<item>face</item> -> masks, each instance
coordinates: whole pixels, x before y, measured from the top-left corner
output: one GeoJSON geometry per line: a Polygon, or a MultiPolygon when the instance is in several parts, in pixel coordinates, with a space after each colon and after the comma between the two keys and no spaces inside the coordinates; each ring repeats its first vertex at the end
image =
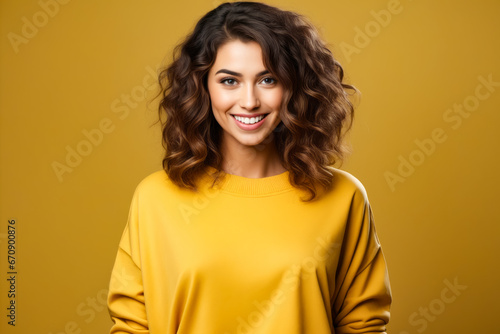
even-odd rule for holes
{"type": "Polygon", "coordinates": [[[223,44],[218,50],[215,62],[208,74],[208,88],[214,117],[223,130],[223,142],[228,149],[238,149],[241,145],[252,146],[260,144],[268,137],[280,122],[279,112],[283,95],[283,87],[265,67],[263,63],[261,46],[255,42],[245,42],[234,40],[223,44]]]}

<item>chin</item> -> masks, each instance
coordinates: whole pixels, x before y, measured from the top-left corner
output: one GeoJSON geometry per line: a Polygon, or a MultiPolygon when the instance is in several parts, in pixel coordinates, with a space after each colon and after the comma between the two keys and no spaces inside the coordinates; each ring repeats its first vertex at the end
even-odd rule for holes
{"type": "Polygon", "coordinates": [[[265,141],[262,139],[258,140],[238,140],[240,144],[241,144],[245,146],[251,147],[259,145],[263,143],[265,141]]]}

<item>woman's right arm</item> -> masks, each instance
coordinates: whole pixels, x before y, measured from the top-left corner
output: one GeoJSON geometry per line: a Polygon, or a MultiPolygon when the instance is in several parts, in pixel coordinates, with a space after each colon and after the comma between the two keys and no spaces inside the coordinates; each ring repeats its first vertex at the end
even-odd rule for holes
{"type": "Polygon", "coordinates": [[[144,334],[149,333],[149,329],[146,312],[141,268],[139,254],[139,243],[137,237],[137,198],[135,195],[129,214],[129,220],[122,235],[111,276],[108,298],[108,308],[111,318],[114,323],[109,334],[127,333],[136,334],[144,334]]]}

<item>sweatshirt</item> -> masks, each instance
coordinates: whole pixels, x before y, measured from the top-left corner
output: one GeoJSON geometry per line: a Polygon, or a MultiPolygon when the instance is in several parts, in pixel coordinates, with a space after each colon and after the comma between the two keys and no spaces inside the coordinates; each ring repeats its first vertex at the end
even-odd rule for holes
{"type": "Polygon", "coordinates": [[[372,212],[365,189],[359,181],[347,172],[333,169],[333,187],[316,201],[303,202],[299,199],[308,194],[290,184],[288,171],[274,176],[255,179],[229,174],[214,186],[210,175],[215,169],[208,167],[198,183],[198,191],[179,188],[169,180],[165,170],[155,172],[140,182],[134,193],[127,222],[120,241],[109,285],[108,308],[113,324],[110,333],[203,334],[304,334],[385,333],[390,314],[391,292],[386,263],[376,231],[372,212]]]}

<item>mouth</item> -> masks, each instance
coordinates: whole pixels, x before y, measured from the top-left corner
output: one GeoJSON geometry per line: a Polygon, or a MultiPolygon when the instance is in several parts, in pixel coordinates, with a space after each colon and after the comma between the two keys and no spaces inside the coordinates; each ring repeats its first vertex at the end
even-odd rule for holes
{"type": "Polygon", "coordinates": [[[249,117],[248,116],[236,115],[230,115],[234,118],[240,123],[250,125],[262,122],[269,114],[261,114],[259,115],[253,115],[249,117]]]}

